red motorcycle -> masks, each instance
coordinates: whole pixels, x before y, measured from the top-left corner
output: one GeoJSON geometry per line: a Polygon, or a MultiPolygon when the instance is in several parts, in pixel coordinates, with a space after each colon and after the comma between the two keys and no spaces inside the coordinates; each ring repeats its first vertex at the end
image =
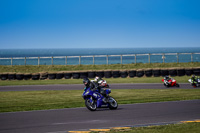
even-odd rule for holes
{"type": "Polygon", "coordinates": [[[164,84],[164,86],[169,87],[175,87],[173,86],[177,87],[180,87],[178,83],[177,83],[175,79],[171,78],[164,77],[164,79],[162,79],[162,81],[164,84]]]}

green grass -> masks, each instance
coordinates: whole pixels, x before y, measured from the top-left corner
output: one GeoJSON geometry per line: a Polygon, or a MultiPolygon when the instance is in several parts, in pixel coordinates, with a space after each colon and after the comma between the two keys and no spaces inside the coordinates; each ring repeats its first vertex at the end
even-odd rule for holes
{"type": "Polygon", "coordinates": [[[119,64],[101,65],[58,65],[50,66],[52,65],[31,66],[2,66],[1,64],[0,69],[0,73],[4,72],[8,72],[25,73],[30,73],[45,72],[49,72],[66,71],[70,71],[89,70],[107,70],[107,69],[111,70],[115,70],[126,69],[126,70],[133,69],[137,69],[156,68],[166,68],[177,67],[181,68],[194,67],[200,67],[200,62],[195,62],[193,63],[149,63],[143,64],[145,63],[129,64],[122,64],[124,65],[119,64]]]}
{"type": "MultiPolygon", "coordinates": [[[[12,112],[21,111],[40,110],[55,109],[68,108],[81,107],[85,107],[83,98],[82,97],[83,90],[65,90],[61,91],[22,91],[0,92],[0,112],[12,112]]],[[[198,89],[132,89],[123,89],[123,88],[119,90],[112,90],[111,96],[112,96],[117,100],[119,104],[129,104],[138,103],[159,102],[168,101],[189,100],[200,99],[200,90],[198,89]]]]}
{"type": "MultiPolygon", "coordinates": [[[[57,84],[82,84],[82,79],[62,79],[58,80],[10,80],[12,81],[7,80],[3,81],[4,80],[0,80],[0,86],[4,86],[21,85],[40,85],[57,84]]],[[[133,78],[104,78],[107,82],[108,84],[117,83],[162,83],[161,79],[164,77],[143,77],[141,78],[135,77],[133,78]]],[[[178,76],[174,77],[177,81],[179,83],[188,83],[188,79],[192,77],[189,76],[178,76]]]]}
{"type": "MultiPolygon", "coordinates": [[[[191,122],[193,123],[184,123],[176,124],[162,125],[156,126],[140,127],[134,127],[130,129],[118,130],[112,130],[108,132],[105,133],[199,133],[200,131],[200,123],[196,122],[191,122]]],[[[96,132],[91,132],[94,133],[98,133],[96,132]]]]}

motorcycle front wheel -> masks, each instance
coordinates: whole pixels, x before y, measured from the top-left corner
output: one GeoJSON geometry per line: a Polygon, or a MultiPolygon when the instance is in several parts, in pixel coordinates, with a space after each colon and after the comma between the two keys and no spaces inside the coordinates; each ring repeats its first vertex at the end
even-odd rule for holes
{"type": "Polygon", "coordinates": [[[85,102],[86,107],[91,111],[95,111],[97,107],[94,101],[93,101],[91,104],[90,99],[86,99],[85,102]]]}
{"type": "Polygon", "coordinates": [[[110,110],[111,109],[117,109],[118,108],[118,104],[116,100],[112,97],[109,97],[109,102],[108,102],[110,110]]]}

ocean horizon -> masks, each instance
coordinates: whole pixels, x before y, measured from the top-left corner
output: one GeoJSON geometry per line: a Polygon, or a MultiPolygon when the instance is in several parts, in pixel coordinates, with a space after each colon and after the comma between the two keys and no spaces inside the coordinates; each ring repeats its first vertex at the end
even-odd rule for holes
{"type": "Polygon", "coordinates": [[[200,47],[190,47],[192,48],[186,47],[179,47],[175,48],[175,47],[171,48],[165,47],[167,48],[83,48],[49,49],[0,49],[0,58],[9,58],[11,59],[0,59],[0,65],[38,65],[38,61],[40,65],[74,65],[83,64],[87,65],[94,64],[121,64],[142,63],[149,63],[149,58],[151,63],[161,63],[164,61],[166,63],[175,62],[200,62],[200,47]],[[147,55],[138,55],[135,59],[135,56],[123,56],[123,58],[119,56],[114,56],[114,57],[108,55],[125,55],[144,54],[157,54],[159,53],[161,55],[151,55],[150,57],[147,55]],[[107,60],[106,56],[102,57],[94,57],[94,59],[91,57],[81,57],[79,60],[79,57],[74,58],[70,58],[70,56],[93,56],[96,55],[107,55],[109,56],[107,60]],[[52,62],[52,58],[41,58],[44,57],[59,57],[57,56],[62,56],[65,58],[54,58],[52,62]],[[29,59],[29,57],[39,57],[40,59],[36,58],[32,59],[29,59]],[[24,59],[16,59],[14,58],[19,57],[23,58],[24,59]],[[163,58],[162,54],[166,54],[163,61],[163,58]],[[173,53],[172,55],[168,55],[167,53],[173,53]],[[174,53],[180,53],[178,56],[174,53]],[[180,54],[182,53],[188,53],[186,54],[180,54]],[[25,59],[26,56],[27,59],[25,59]],[[193,53],[192,55],[190,54],[193,53]],[[13,57],[12,61],[11,60],[13,57]]]}

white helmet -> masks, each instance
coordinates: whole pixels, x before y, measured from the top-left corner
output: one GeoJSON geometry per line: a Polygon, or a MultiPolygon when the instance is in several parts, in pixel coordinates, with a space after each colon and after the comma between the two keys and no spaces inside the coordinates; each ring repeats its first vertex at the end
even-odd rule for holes
{"type": "Polygon", "coordinates": [[[95,81],[99,81],[99,79],[100,79],[97,75],[94,80],[95,81]]]}

